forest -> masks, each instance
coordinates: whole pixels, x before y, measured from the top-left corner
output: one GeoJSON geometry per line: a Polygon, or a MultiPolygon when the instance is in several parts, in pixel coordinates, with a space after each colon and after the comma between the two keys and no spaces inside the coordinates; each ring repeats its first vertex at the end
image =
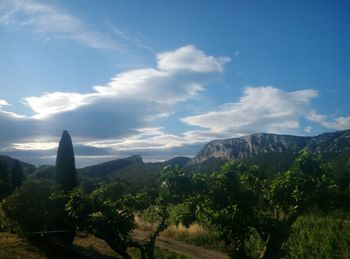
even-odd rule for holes
{"type": "MultiPolygon", "coordinates": [[[[79,234],[84,233],[102,240],[121,258],[184,258],[173,255],[161,255],[156,245],[157,239],[163,234],[187,243],[220,251],[232,258],[350,258],[350,228],[349,215],[350,193],[349,182],[340,181],[334,177],[333,166],[320,155],[314,154],[307,147],[301,150],[285,171],[276,173],[272,176],[257,164],[233,161],[227,161],[217,170],[210,172],[190,171],[174,163],[160,169],[153,180],[133,185],[117,178],[109,181],[96,181],[92,178],[81,179],[76,170],[72,141],[68,132],[64,131],[58,147],[56,162],[53,173],[26,173],[17,159],[11,169],[3,161],[0,165],[0,230],[4,233],[14,233],[51,255],[56,253],[54,246],[45,246],[46,242],[63,242],[69,246],[79,234]],[[136,238],[135,233],[141,230],[147,233],[143,238],[136,238]],[[197,231],[187,231],[197,227],[197,231]]],[[[350,168],[350,159],[345,166],[350,168]]]]}

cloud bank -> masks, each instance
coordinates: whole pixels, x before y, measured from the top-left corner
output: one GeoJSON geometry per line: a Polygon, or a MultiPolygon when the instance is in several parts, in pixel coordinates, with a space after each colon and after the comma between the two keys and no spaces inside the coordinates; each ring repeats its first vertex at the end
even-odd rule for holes
{"type": "Polygon", "coordinates": [[[30,110],[33,115],[27,116],[16,114],[1,108],[7,104],[6,100],[1,100],[0,117],[1,128],[0,135],[0,143],[2,151],[10,152],[14,151],[45,150],[52,148],[63,129],[68,129],[74,137],[75,142],[84,148],[89,146],[114,150],[130,150],[138,151],[150,149],[155,150],[167,149],[185,145],[182,137],[167,134],[162,131],[156,130],[150,134],[155,128],[157,119],[169,116],[176,112],[176,104],[190,100],[205,90],[205,84],[212,74],[223,72],[225,63],[229,62],[229,58],[208,56],[202,51],[193,46],[189,45],[172,51],[160,53],[156,56],[157,63],[156,67],[131,70],[115,75],[106,85],[93,86],[89,93],[63,92],[56,92],[46,93],[40,96],[32,96],[23,98],[23,102],[30,110]],[[101,147],[106,143],[113,143],[111,146],[101,147]],[[187,58],[183,58],[185,53],[187,58]]]}
{"type": "Polygon", "coordinates": [[[162,118],[176,115],[178,105],[198,97],[206,89],[208,82],[212,81],[212,76],[223,72],[226,64],[231,58],[210,56],[190,44],[177,49],[157,54],[155,66],[131,70],[115,75],[107,84],[94,86],[87,93],[67,92],[51,92],[36,96],[23,97],[23,102],[31,112],[29,117],[11,112],[11,106],[6,100],[0,99],[0,152],[39,164],[53,162],[60,134],[65,129],[69,130],[73,138],[77,159],[79,166],[134,154],[141,154],[148,160],[166,159],[178,155],[195,155],[203,144],[213,139],[234,137],[259,132],[298,134],[312,134],[314,125],[334,130],[350,129],[350,117],[342,116],[336,117],[318,113],[311,103],[320,93],[312,88],[287,92],[273,86],[246,87],[238,100],[224,104],[213,110],[181,118],[179,123],[190,128],[173,134],[159,122],[162,118]]]}
{"type": "MultiPolygon", "coordinates": [[[[238,102],[227,103],[216,110],[196,115],[183,118],[182,122],[192,126],[196,126],[204,129],[208,134],[219,135],[223,137],[230,137],[236,135],[241,135],[250,134],[256,132],[284,133],[293,133],[300,128],[300,121],[305,120],[319,124],[328,129],[342,130],[350,127],[350,117],[331,117],[322,114],[318,114],[316,110],[311,107],[311,100],[317,98],[319,94],[317,90],[310,89],[288,92],[284,91],[272,86],[264,86],[262,87],[246,87],[244,91],[243,96],[239,98],[238,102]]],[[[310,127],[307,128],[305,132],[310,133],[310,127]]]]}

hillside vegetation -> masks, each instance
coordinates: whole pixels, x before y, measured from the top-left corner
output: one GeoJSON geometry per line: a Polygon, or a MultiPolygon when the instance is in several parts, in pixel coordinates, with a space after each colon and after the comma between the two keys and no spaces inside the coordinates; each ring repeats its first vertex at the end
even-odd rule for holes
{"type": "MultiPolygon", "coordinates": [[[[62,136],[58,150],[56,165],[35,168],[8,158],[2,160],[0,174],[1,193],[0,220],[1,230],[18,234],[29,240],[35,239],[39,233],[44,233],[40,242],[67,242],[67,247],[78,240],[91,243],[91,249],[102,240],[109,249],[122,258],[140,257],[146,259],[169,256],[156,249],[156,242],[162,233],[179,240],[224,251],[232,258],[244,258],[248,256],[255,258],[348,258],[350,241],[349,212],[350,208],[349,167],[349,131],[323,134],[316,137],[308,138],[267,134],[257,134],[227,141],[215,141],[205,147],[207,158],[199,162],[198,157],[203,157],[204,151],[192,160],[182,157],[160,163],[144,163],[140,156],[134,156],[76,170],[73,147],[69,134],[65,131],[62,136]],[[135,238],[134,232],[147,227],[147,235],[141,238],[135,238]],[[85,233],[86,241],[76,236],[77,230],[85,233]],[[218,156],[221,151],[227,158],[218,156]],[[209,154],[214,149],[214,156],[209,154]],[[231,159],[229,155],[238,156],[231,159]]],[[[49,248],[55,250],[57,246],[53,245],[49,248]]]]}

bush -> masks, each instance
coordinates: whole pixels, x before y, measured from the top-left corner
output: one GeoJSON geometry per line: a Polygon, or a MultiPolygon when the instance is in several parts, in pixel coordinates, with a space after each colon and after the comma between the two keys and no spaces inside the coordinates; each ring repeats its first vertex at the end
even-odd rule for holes
{"type": "Polygon", "coordinates": [[[36,180],[24,183],[21,187],[17,188],[13,194],[5,199],[1,204],[1,223],[3,228],[12,231],[23,234],[29,234],[33,232],[49,230],[54,226],[51,224],[63,215],[65,202],[63,194],[59,189],[57,184],[49,180],[36,180]]]}

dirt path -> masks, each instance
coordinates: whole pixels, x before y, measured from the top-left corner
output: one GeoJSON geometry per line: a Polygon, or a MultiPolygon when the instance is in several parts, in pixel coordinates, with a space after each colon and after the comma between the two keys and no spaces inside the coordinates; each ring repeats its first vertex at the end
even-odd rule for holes
{"type": "MultiPolygon", "coordinates": [[[[193,258],[204,259],[227,259],[228,257],[227,255],[221,252],[216,251],[196,246],[191,245],[160,235],[157,239],[156,246],[162,249],[164,249],[183,255],[193,258]]],[[[135,230],[133,233],[133,238],[140,240],[144,239],[147,235],[147,232],[139,230],[135,230]]]]}

